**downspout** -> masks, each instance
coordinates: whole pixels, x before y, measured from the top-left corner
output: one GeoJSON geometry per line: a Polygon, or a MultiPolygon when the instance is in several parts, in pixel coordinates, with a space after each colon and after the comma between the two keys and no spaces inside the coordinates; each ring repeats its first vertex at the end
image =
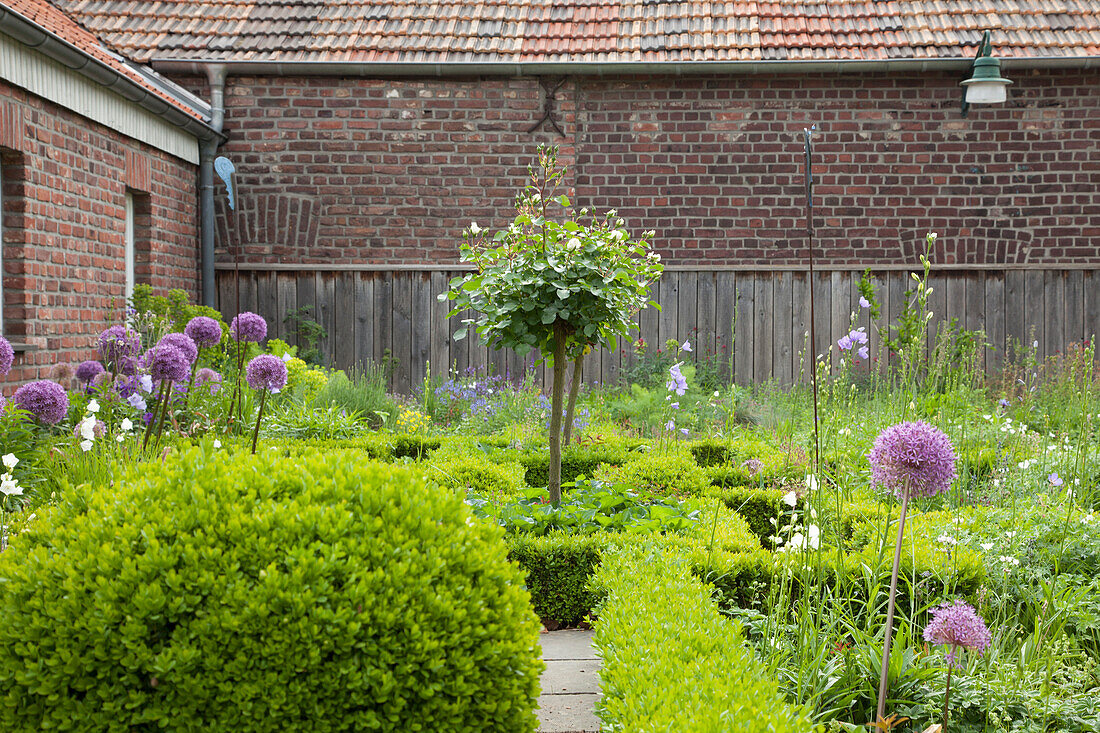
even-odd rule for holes
{"type": "MultiPolygon", "coordinates": [[[[215,220],[214,173],[213,164],[220,141],[219,137],[213,136],[201,141],[200,154],[200,227],[201,249],[201,288],[203,304],[212,308],[216,307],[215,274],[215,220]]],[[[226,67],[218,64],[206,66],[211,95],[211,116],[210,127],[220,135],[224,125],[225,110],[224,105],[224,89],[226,77],[226,67]]]]}

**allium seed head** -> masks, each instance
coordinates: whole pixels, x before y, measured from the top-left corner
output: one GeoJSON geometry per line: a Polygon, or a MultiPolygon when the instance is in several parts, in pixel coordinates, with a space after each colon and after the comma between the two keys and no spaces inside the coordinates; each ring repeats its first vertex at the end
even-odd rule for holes
{"type": "Polygon", "coordinates": [[[872,467],[872,483],[890,490],[900,497],[907,493],[911,497],[929,497],[946,491],[956,476],[956,456],[949,438],[940,430],[922,421],[897,424],[886,428],[876,439],[868,457],[872,467]]]}
{"type": "Polygon", "coordinates": [[[53,425],[63,420],[67,413],[69,405],[69,401],[65,389],[55,382],[43,380],[28,383],[17,389],[13,397],[13,401],[16,406],[32,414],[36,419],[45,424],[53,425]]]}

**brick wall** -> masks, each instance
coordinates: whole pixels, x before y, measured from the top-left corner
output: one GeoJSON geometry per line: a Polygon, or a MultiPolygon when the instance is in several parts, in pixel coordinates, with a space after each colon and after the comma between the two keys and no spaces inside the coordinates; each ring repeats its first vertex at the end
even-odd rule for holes
{"type": "Polygon", "coordinates": [[[619,209],[633,230],[655,229],[658,248],[675,264],[764,266],[801,263],[805,241],[802,128],[818,124],[815,160],[818,252],[823,264],[871,266],[916,261],[926,231],[938,231],[936,261],[955,264],[1100,263],[1100,75],[1060,70],[1014,72],[1005,68],[1013,82],[1008,105],[972,108],[968,118],[960,116],[961,90],[955,73],[751,76],[739,77],[576,79],[561,87],[551,108],[566,137],[555,135],[549,123],[527,132],[542,115],[545,92],[535,79],[382,80],[318,78],[234,77],[227,86],[227,153],[237,164],[243,207],[232,219],[221,216],[219,260],[230,261],[224,244],[243,242],[244,261],[274,263],[436,264],[456,261],[461,229],[471,221],[495,228],[506,224],[537,143],[558,141],[580,204],[619,209]]]}
{"type": "Polygon", "coordinates": [[[196,296],[198,284],[198,236],[196,167],[138,142],[0,81],[0,147],[3,151],[5,192],[3,257],[4,335],[13,342],[23,342],[38,348],[16,355],[16,368],[3,381],[10,384],[47,375],[51,367],[60,362],[76,362],[90,357],[95,335],[122,316],[125,281],[125,194],[128,187],[139,195],[136,280],[162,288],[182,287],[196,296]]]}

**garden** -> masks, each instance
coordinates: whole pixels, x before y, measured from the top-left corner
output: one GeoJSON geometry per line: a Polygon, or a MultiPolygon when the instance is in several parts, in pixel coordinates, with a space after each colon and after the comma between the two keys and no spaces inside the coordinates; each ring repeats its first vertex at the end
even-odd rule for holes
{"type": "MultiPolygon", "coordinates": [[[[412,394],[392,395],[383,363],[341,372],[312,362],[316,354],[266,335],[275,313],[222,314],[140,285],[124,314],[87,346],[96,357],[10,390],[0,416],[0,549],[0,730],[344,731],[535,731],[540,672],[539,631],[590,626],[602,665],[598,715],[605,731],[1067,731],[1100,731],[1100,379],[1094,342],[1039,360],[1034,344],[1016,344],[993,375],[981,369],[984,334],[947,326],[929,343],[929,324],[946,319],[928,308],[930,261],[915,263],[904,319],[881,330],[858,326],[879,304],[868,282],[848,334],[824,354],[805,353],[806,379],[794,385],[734,385],[722,358],[687,340],[655,345],[630,340],[638,312],[663,268],[647,232],[635,238],[614,211],[597,217],[563,196],[553,149],[541,150],[511,224],[494,234],[473,225],[463,234],[462,257],[475,268],[439,296],[476,316],[459,335],[546,360],[552,381],[472,371],[425,377],[412,394]],[[586,385],[581,369],[585,354],[601,345],[631,350],[635,357],[621,384],[586,385]]],[[[0,373],[12,368],[13,349],[0,337],[0,373]]]]}

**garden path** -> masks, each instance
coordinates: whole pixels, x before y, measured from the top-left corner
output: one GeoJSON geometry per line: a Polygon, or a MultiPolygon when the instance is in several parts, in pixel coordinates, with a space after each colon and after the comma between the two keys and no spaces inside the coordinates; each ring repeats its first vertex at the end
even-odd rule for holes
{"type": "Polygon", "coordinates": [[[541,678],[542,692],[539,698],[539,733],[599,733],[601,723],[594,713],[594,706],[599,697],[599,675],[600,661],[596,658],[592,643],[593,632],[589,630],[560,630],[541,634],[540,640],[546,669],[541,678]]]}

